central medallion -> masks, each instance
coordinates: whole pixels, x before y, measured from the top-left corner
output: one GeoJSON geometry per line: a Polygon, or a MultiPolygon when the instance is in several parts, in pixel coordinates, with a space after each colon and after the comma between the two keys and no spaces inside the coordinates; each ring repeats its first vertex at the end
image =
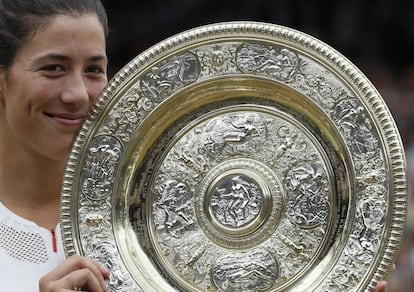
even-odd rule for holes
{"type": "Polygon", "coordinates": [[[215,185],[212,193],[209,199],[205,200],[207,204],[206,207],[212,219],[217,221],[219,226],[222,227],[224,232],[232,233],[233,230],[238,231],[248,226],[258,218],[263,207],[263,192],[259,183],[253,178],[248,175],[241,173],[231,173],[220,176],[217,184],[215,185]]]}
{"type": "Polygon", "coordinates": [[[235,248],[245,248],[269,237],[277,226],[283,204],[283,198],[277,177],[273,173],[267,166],[253,159],[241,158],[235,158],[224,162],[211,169],[202,182],[197,200],[197,216],[202,223],[200,225],[208,237],[219,245],[235,248]]]}

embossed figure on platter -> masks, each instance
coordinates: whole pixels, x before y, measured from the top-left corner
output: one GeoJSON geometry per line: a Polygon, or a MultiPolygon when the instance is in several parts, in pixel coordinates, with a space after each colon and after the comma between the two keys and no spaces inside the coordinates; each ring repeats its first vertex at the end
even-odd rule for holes
{"type": "Polygon", "coordinates": [[[116,138],[109,136],[100,136],[95,139],[92,144],[89,155],[91,158],[83,171],[82,191],[89,199],[98,200],[106,197],[112,190],[113,179],[111,178],[116,168],[116,163],[121,154],[122,148],[120,143],[116,138]]]}
{"type": "Polygon", "coordinates": [[[212,277],[215,284],[219,289],[219,291],[264,291],[270,288],[277,277],[278,271],[278,266],[276,261],[271,254],[264,250],[254,250],[242,255],[237,253],[233,254],[229,254],[223,257],[218,259],[212,271],[213,275],[212,277]]]}
{"type": "Polygon", "coordinates": [[[285,180],[286,186],[289,192],[289,198],[287,215],[292,222],[300,226],[307,227],[315,226],[325,221],[329,212],[329,203],[327,195],[327,178],[321,166],[317,164],[307,162],[296,165],[290,169],[285,180]]]}
{"type": "Polygon", "coordinates": [[[154,67],[145,77],[141,79],[140,87],[144,95],[150,99],[161,100],[169,96],[176,89],[188,83],[192,83],[198,78],[200,70],[200,66],[196,57],[192,53],[187,53],[159,67],[154,67]]]}
{"type": "Polygon", "coordinates": [[[349,143],[352,150],[358,157],[365,158],[374,155],[378,145],[378,141],[373,136],[371,132],[371,126],[368,119],[365,115],[362,107],[356,104],[356,101],[348,99],[344,99],[336,104],[333,114],[333,118],[337,120],[338,123],[345,133],[350,139],[349,143]]]}
{"type": "Polygon", "coordinates": [[[220,182],[215,191],[210,203],[215,219],[219,221],[222,224],[234,228],[248,224],[257,216],[260,211],[262,205],[263,195],[261,192],[260,188],[254,180],[238,175],[228,178],[226,177],[224,181],[220,182]],[[228,184],[232,184],[229,187],[228,184]]]}
{"type": "Polygon", "coordinates": [[[162,221],[164,223],[158,225],[158,229],[166,229],[168,233],[175,237],[182,236],[183,233],[194,224],[194,220],[191,214],[192,210],[193,210],[192,195],[190,191],[186,185],[180,182],[174,180],[170,180],[156,188],[158,193],[157,199],[154,203],[154,209],[157,213],[154,214],[155,220],[158,222],[162,221]]]}
{"type": "Polygon", "coordinates": [[[204,145],[213,156],[221,155],[222,151],[235,152],[251,152],[260,147],[263,143],[267,135],[265,126],[262,120],[257,117],[259,116],[252,114],[248,114],[244,115],[229,115],[225,118],[213,119],[207,126],[204,131],[204,145]]]}
{"type": "Polygon", "coordinates": [[[287,80],[293,77],[298,69],[299,62],[299,58],[294,52],[287,49],[279,49],[261,44],[256,44],[246,43],[239,47],[236,58],[240,70],[244,72],[254,72],[272,76],[279,80],[287,80]]]}

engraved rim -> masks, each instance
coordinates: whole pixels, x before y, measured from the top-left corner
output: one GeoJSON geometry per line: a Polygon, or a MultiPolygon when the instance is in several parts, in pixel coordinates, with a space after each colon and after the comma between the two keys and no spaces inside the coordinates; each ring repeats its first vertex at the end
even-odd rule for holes
{"type": "MultiPolygon", "coordinates": [[[[281,238],[269,249],[256,251],[262,259],[276,267],[270,275],[273,280],[268,283],[266,274],[254,274],[255,284],[271,290],[308,289],[316,291],[372,290],[391,268],[404,230],[407,200],[406,164],[401,139],[392,116],[380,95],[363,74],[350,62],[336,51],[318,40],[292,29],[270,24],[249,22],[235,22],[210,25],[183,32],[160,43],[138,56],[123,68],[110,82],[77,136],[68,160],[63,183],[61,205],[61,222],[63,241],[67,256],[76,253],[96,259],[113,272],[109,288],[119,291],[153,291],[177,288],[192,289],[196,287],[185,279],[194,275],[175,273],[174,261],[160,260],[161,269],[148,260],[147,248],[154,249],[151,242],[155,237],[148,230],[144,239],[137,237],[144,225],[136,222],[136,216],[145,211],[139,209],[145,199],[136,183],[139,170],[158,139],[177,120],[165,109],[169,107],[180,117],[212,103],[213,98],[224,104],[236,96],[245,96],[252,92],[254,97],[274,100],[290,112],[301,113],[307,118],[298,121],[311,125],[311,130],[327,144],[328,156],[339,158],[332,161],[336,184],[335,206],[339,207],[338,222],[326,224],[334,238],[321,240],[313,252],[322,256],[304,266],[297,265],[297,273],[284,282],[279,278],[289,274],[277,252],[278,243],[298,252],[302,247],[291,241],[290,228],[278,230],[274,235],[281,238]],[[174,71],[177,79],[162,88],[152,76],[174,71]],[[267,59],[271,66],[254,66],[267,59]],[[140,97],[138,103],[133,103],[134,94],[140,97]],[[221,88],[209,95],[208,91],[217,87],[221,88]],[[196,104],[189,102],[190,97],[196,97],[196,104]],[[142,111],[132,111],[137,104],[142,111]],[[182,107],[173,104],[178,100],[182,103],[182,107]],[[138,83],[140,91],[133,88],[138,83]],[[237,66],[228,61],[233,59],[237,66]]],[[[301,173],[325,177],[318,164],[297,162],[297,167],[292,173],[292,179],[301,173]]],[[[231,254],[216,258],[213,271],[222,271],[233,258],[243,263],[251,255],[231,254]]],[[[313,231],[316,222],[325,216],[312,211],[307,228],[300,229],[301,237],[313,231]]],[[[282,218],[302,224],[295,219],[296,205],[286,198],[290,212],[282,218]]],[[[219,288],[225,285],[218,274],[212,273],[210,282],[219,288]]],[[[222,228],[218,222],[211,224],[222,233],[232,235],[232,229],[222,228]]],[[[302,194],[294,182],[283,187],[296,194],[302,194]]],[[[203,200],[202,206],[210,217],[214,216],[203,200]]],[[[242,284],[236,278],[231,284],[234,289],[242,284]]],[[[258,185],[263,185],[261,179],[253,175],[258,185]]],[[[235,271],[246,266],[232,267],[235,271]]],[[[322,179],[321,185],[330,185],[322,179]]],[[[181,255],[183,259],[187,256],[183,250],[181,255]]],[[[241,173],[251,175],[251,170],[241,173]]],[[[166,74],[165,81],[171,81],[166,74]]]]}

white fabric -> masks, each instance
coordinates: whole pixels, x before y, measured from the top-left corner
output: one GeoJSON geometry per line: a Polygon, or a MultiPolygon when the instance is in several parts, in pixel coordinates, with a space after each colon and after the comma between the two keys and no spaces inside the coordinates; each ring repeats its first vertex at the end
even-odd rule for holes
{"type": "Polygon", "coordinates": [[[53,252],[53,237],[51,231],[39,226],[33,222],[25,219],[15,214],[8,209],[0,202],[0,291],[9,292],[35,292],[39,291],[38,284],[40,277],[49,272],[65,259],[59,224],[56,228],[55,233],[57,247],[57,251],[53,252]]]}

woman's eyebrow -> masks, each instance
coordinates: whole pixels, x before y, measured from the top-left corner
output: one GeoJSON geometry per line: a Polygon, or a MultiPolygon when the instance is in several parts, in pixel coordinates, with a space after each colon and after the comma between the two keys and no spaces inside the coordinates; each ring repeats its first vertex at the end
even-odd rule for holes
{"type": "MultiPolygon", "coordinates": [[[[45,60],[50,59],[62,61],[66,61],[71,59],[72,58],[68,56],[63,54],[53,53],[48,53],[48,54],[41,56],[38,58],[36,59],[41,60],[45,60]]],[[[104,55],[95,55],[88,58],[88,61],[94,61],[94,62],[103,60],[107,60],[107,57],[104,55]]]]}
{"type": "Polygon", "coordinates": [[[69,60],[70,60],[70,57],[66,55],[54,53],[50,53],[43,55],[36,59],[38,60],[42,60],[53,59],[62,61],[69,60]]]}
{"type": "Polygon", "coordinates": [[[102,60],[106,61],[107,59],[106,55],[96,55],[89,58],[90,61],[102,61],[102,60]]]}

